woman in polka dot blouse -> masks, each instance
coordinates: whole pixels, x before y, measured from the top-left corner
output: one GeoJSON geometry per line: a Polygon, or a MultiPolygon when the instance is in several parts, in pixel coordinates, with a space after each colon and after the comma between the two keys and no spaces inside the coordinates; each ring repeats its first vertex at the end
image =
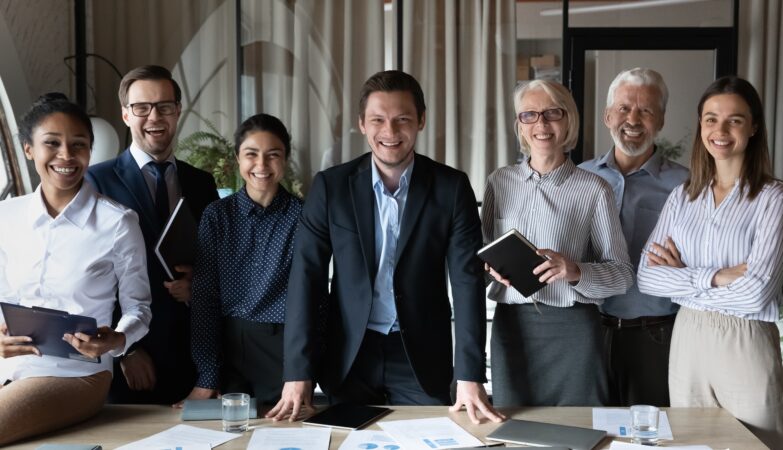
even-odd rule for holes
{"type": "Polygon", "coordinates": [[[205,211],[199,227],[198,254],[194,270],[192,308],[192,355],[199,373],[197,381],[188,399],[215,398],[218,393],[244,392],[256,397],[259,403],[273,404],[278,401],[282,389],[283,337],[287,283],[292,259],[293,241],[303,202],[280,186],[290,152],[290,135],[278,118],[265,114],[259,114],[249,118],[240,125],[234,136],[236,156],[245,186],[236,193],[209,205],[205,211]]]}

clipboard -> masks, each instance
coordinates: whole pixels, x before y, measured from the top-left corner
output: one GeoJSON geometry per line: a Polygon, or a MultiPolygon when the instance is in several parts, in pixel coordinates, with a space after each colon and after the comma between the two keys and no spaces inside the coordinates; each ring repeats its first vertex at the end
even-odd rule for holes
{"type": "Polygon", "coordinates": [[[185,275],[177,271],[173,268],[178,265],[193,265],[195,261],[198,229],[196,221],[184,197],[180,197],[155,246],[155,254],[160,262],[169,280],[175,280],[185,275]]]}
{"type": "Polygon", "coordinates": [[[69,312],[39,307],[27,307],[10,303],[0,302],[0,306],[10,336],[28,336],[33,339],[33,343],[43,355],[94,363],[100,363],[101,357],[91,358],[80,353],[67,342],[62,340],[63,335],[67,333],[71,334],[79,332],[89,335],[97,335],[97,324],[95,318],[91,317],[69,314],[69,312]]]}

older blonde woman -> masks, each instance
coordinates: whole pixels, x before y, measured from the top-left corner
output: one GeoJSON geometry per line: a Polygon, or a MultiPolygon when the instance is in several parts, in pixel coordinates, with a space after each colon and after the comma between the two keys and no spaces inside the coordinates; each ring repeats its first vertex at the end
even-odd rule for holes
{"type": "Polygon", "coordinates": [[[601,354],[601,329],[597,307],[606,297],[623,293],[632,285],[633,274],[610,186],[598,176],[578,168],[568,157],[568,152],[576,143],[579,127],[579,116],[571,94],[561,85],[552,81],[536,80],[517,87],[514,92],[515,126],[525,156],[519,164],[498,169],[488,179],[482,209],[482,224],[484,239],[488,243],[512,228],[516,228],[538,247],[547,260],[532,271],[548,286],[526,298],[509,285],[508,281],[487,266],[495,280],[490,289],[489,298],[497,302],[491,337],[493,397],[496,406],[546,405],[603,405],[607,400],[607,382],[601,354]]]}

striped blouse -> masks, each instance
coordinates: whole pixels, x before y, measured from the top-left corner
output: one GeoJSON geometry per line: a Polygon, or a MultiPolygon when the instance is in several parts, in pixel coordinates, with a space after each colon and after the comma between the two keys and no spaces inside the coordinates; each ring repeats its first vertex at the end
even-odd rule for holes
{"type": "Polygon", "coordinates": [[[564,280],[558,280],[527,298],[514,289],[493,281],[488,294],[490,299],[503,303],[530,303],[534,300],[550,306],[568,307],[578,303],[601,304],[606,297],[625,293],[633,281],[633,271],[610,186],[597,175],[576,167],[570,159],[553,171],[542,176],[529,166],[529,160],[526,156],[519,164],[498,169],[488,177],[482,208],[482,229],[485,242],[490,242],[514,227],[537,247],[557,251],[577,263],[581,271],[580,281],[573,285],[564,280]]]}
{"type": "Polygon", "coordinates": [[[649,268],[647,256],[643,254],[639,266],[638,281],[641,292],[654,295],[672,297],[672,301],[688,308],[705,311],[714,311],[742,318],[772,322],[778,320],[778,305],[781,300],[783,253],[783,183],[777,181],[767,184],[752,202],[739,190],[739,181],[717,208],[710,188],[692,202],[688,200],[682,186],[675,189],[669,197],[656,226],[645,248],[649,249],[652,242],[663,243],[667,236],[671,236],[681,255],[685,268],[656,266],[649,268]],[[712,287],[711,281],[719,269],[747,263],[747,272],[726,287],[712,287]]]}

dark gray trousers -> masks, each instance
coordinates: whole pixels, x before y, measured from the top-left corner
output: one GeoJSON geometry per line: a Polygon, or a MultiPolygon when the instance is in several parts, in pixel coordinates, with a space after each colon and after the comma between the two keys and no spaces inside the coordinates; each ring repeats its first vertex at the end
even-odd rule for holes
{"type": "Polygon", "coordinates": [[[378,405],[388,404],[393,405],[450,405],[450,385],[444,385],[441,392],[430,395],[425,392],[418,383],[405,351],[400,333],[395,331],[387,335],[367,329],[357,356],[346,378],[338,389],[334,389],[327,393],[330,404],[343,403],[378,405]]]}

